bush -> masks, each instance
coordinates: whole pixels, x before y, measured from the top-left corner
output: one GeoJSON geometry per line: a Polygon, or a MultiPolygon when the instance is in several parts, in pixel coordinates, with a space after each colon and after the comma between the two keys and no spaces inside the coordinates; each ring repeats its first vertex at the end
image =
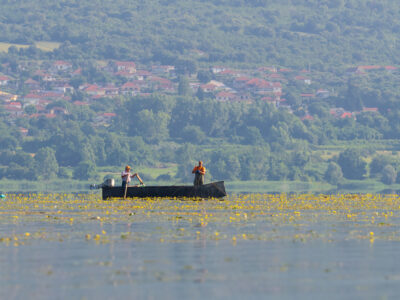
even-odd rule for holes
{"type": "Polygon", "coordinates": [[[69,168],[61,167],[60,166],[58,173],[58,177],[64,179],[70,179],[72,177],[71,172],[67,169],[69,168]]]}
{"type": "Polygon", "coordinates": [[[382,171],[382,176],[381,181],[386,184],[390,185],[396,182],[397,173],[393,166],[389,165],[386,165],[382,171]]]}
{"type": "Polygon", "coordinates": [[[96,170],[96,166],[91,162],[86,161],[79,163],[77,167],[74,169],[73,174],[74,178],[82,180],[86,180],[97,177],[96,170]]]}
{"type": "Polygon", "coordinates": [[[343,178],[343,174],[341,169],[339,165],[337,163],[333,162],[331,162],[328,167],[326,173],[325,171],[324,179],[331,184],[337,185],[343,178]]]}
{"type": "Polygon", "coordinates": [[[354,149],[348,149],[339,154],[338,163],[342,171],[345,178],[352,179],[356,179],[360,180],[363,179],[366,172],[366,162],[362,158],[360,152],[354,149]]]}

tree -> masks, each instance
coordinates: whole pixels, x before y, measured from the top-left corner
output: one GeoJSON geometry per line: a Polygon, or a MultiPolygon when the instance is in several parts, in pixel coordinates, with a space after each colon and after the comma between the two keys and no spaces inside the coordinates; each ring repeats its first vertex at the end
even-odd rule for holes
{"type": "Polygon", "coordinates": [[[206,137],[204,133],[199,126],[189,125],[182,130],[182,138],[183,138],[185,142],[198,143],[202,143],[205,139],[206,137]]]}
{"type": "Polygon", "coordinates": [[[18,144],[18,140],[16,138],[9,136],[4,137],[0,138],[0,150],[15,150],[18,144]]]}
{"type": "Polygon", "coordinates": [[[157,143],[168,138],[169,137],[168,126],[170,119],[170,115],[163,112],[159,112],[155,113],[151,110],[144,109],[138,112],[135,118],[132,119],[133,125],[131,128],[132,136],[142,136],[144,140],[150,143],[157,143]]]}
{"type": "Polygon", "coordinates": [[[197,76],[198,80],[202,83],[208,83],[213,78],[213,74],[209,71],[203,70],[199,70],[197,76]]]}
{"type": "Polygon", "coordinates": [[[196,93],[196,97],[200,100],[204,100],[205,96],[205,94],[204,90],[200,87],[199,87],[196,93]]]}
{"type": "Polygon", "coordinates": [[[54,149],[53,149],[49,147],[45,147],[40,149],[39,150],[35,156],[36,166],[36,170],[39,177],[40,178],[47,179],[56,178],[59,170],[59,166],[56,158],[54,149]]]}
{"type": "Polygon", "coordinates": [[[183,76],[182,75],[179,79],[178,92],[179,95],[184,96],[189,96],[191,93],[191,88],[189,84],[187,77],[183,76]]]}
{"type": "Polygon", "coordinates": [[[175,63],[175,70],[177,74],[188,74],[190,75],[196,72],[197,69],[196,62],[189,60],[178,59],[175,63]]]}
{"type": "Polygon", "coordinates": [[[250,145],[258,145],[263,143],[264,141],[259,129],[257,127],[251,126],[246,126],[245,130],[244,131],[244,143],[250,145]]]}
{"type": "Polygon", "coordinates": [[[387,165],[383,168],[382,172],[382,176],[381,181],[386,184],[390,185],[396,182],[397,173],[393,166],[391,165],[387,165]]]}
{"type": "Polygon", "coordinates": [[[77,167],[74,169],[73,174],[74,178],[82,180],[87,180],[92,178],[96,178],[96,167],[92,162],[88,161],[84,161],[80,163],[79,163],[77,167]]]}
{"type": "Polygon", "coordinates": [[[37,111],[36,107],[33,105],[28,105],[24,107],[25,114],[26,112],[29,115],[35,114],[37,111]]]}
{"type": "Polygon", "coordinates": [[[379,155],[375,157],[374,157],[371,163],[370,164],[370,175],[372,176],[376,176],[379,174],[381,174],[384,168],[391,163],[392,163],[393,158],[388,155],[379,155]]]}
{"type": "Polygon", "coordinates": [[[347,149],[343,152],[339,154],[338,163],[342,170],[344,177],[350,179],[363,179],[366,172],[366,167],[367,163],[362,159],[361,154],[358,150],[352,149],[347,149]]]}
{"type": "Polygon", "coordinates": [[[325,173],[324,178],[326,181],[330,183],[335,185],[339,183],[342,180],[343,176],[342,170],[338,164],[334,162],[331,162],[328,167],[325,173]]]}
{"type": "Polygon", "coordinates": [[[84,84],[86,81],[85,77],[84,77],[80,75],[79,76],[73,77],[70,81],[71,86],[74,87],[75,90],[78,90],[80,86],[84,84]]]}
{"type": "Polygon", "coordinates": [[[363,98],[362,92],[360,87],[350,82],[348,82],[347,91],[345,98],[343,100],[343,107],[348,110],[351,111],[359,111],[361,110],[363,106],[363,102],[362,98],[363,98]]]}

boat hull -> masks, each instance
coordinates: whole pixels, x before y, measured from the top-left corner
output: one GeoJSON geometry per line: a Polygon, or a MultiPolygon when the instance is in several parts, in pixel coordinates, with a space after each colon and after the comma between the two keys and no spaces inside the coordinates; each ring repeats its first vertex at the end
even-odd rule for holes
{"type": "MultiPolygon", "coordinates": [[[[221,198],[226,196],[224,181],[223,181],[206,184],[201,186],[157,186],[135,187],[128,187],[126,197],[131,198],[166,197],[172,198],[175,197],[188,197],[193,198],[197,197],[202,198],[221,198]]],[[[114,198],[124,198],[124,194],[125,190],[121,187],[110,187],[102,186],[102,196],[103,200],[114,198]]]]}

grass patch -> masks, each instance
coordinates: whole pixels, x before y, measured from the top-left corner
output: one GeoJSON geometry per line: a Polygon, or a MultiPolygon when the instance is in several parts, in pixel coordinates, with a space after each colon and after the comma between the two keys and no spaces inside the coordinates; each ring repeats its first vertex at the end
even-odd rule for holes
{"type": "Polygon", "coordinates": [[[61,44],[62,43],[54,42],[50,42],[40,41],[42,42],[37,42],[35,43],[36,47],[46,52],[50,52],[58,48],[61,44]]]}
{"type": "MultiPolygon", "coordinates": [[[[53,42],[48,42],[42,41],[40,42],[35,42],[35,46],[39,49],[46,52],[50,52],[57,48],[61,45],[61,43],[53,42]]],[[[14,46],[19,49],[22,48],[27,48],[31,45],[18,44],[12,43],[0,42],[0,52],[7,52],[8,50],[11,46],[14,46]]]]}
{"type": "Polygon", "coordinates": [[[10,47],[13,46],[17,47],[18,49],[23,48],[27,48],[30,46],[28,45],[16,44],[0,42],[0,51],[3,52],[7,52],[10,47]]]}

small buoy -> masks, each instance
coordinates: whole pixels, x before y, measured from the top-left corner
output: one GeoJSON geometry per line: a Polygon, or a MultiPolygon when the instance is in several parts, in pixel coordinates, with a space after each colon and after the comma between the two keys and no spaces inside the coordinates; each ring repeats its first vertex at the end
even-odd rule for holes
{"type": "Polygon", "coordinates": [[[7,197],[3,194],[0,194],[0,198],[5,198],[7,197]]]}

